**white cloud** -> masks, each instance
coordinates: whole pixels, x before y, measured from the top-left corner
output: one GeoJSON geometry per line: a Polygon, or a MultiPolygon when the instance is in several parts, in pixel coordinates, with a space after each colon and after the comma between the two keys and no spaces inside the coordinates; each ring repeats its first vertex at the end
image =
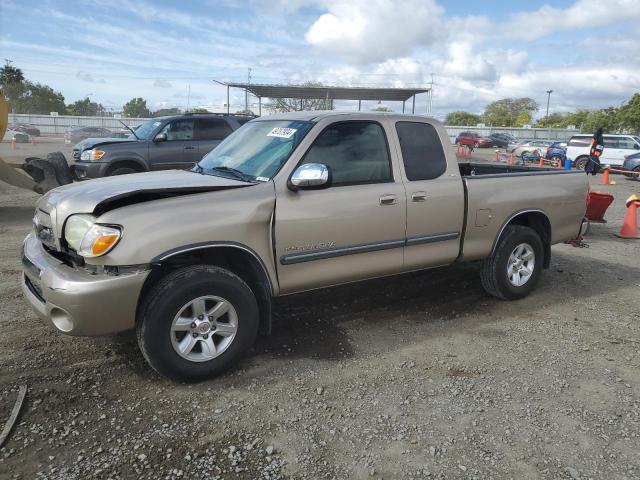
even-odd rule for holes
{"type": "Polygon", "coordinates": [[[169,80],[161,79],[156,79],[153,84],[154,87],[163,88],[171,88],[172,86],[171,82],[167,81],[169,80]]]}
{"type": "Polygon", "coordinates": [[[305,39],[312,45],[324,51],[342,54],[357,62],[368,62],[409,55],[417,44],[426,45],[433,43],[440,34],[439,29],[444,10],[435,0],[407,0],[400,2],[393,2],[389,0],[353,0],[348,2],[328,1],[329,12],[322,15],[314,22],[305,35],[305,39]]]}

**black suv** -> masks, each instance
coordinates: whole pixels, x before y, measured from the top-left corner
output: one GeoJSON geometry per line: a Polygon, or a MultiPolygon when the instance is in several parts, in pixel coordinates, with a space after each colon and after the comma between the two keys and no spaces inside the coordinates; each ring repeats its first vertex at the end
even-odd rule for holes
{"type": "Polygon", "coordinates": [[[73,150],[75,177],[79,180],[154,170],[190,168],[231,133],[253,118],[249,116],[209,114],[184,114],[180,115],[154,118],[140,125],[127,138],[88,138],[77,143],[73,150]]]}

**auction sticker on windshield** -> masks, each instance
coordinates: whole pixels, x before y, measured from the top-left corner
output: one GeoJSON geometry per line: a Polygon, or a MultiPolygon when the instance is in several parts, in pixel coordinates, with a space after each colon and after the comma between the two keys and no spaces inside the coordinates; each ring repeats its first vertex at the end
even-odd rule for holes
{"type": "Polygon", "coordinates": [[[291,138],[293,135],[297,130],[297,129],[281,127],[275,127],[266,135],[270,137],[287,138],[291,138]]]}

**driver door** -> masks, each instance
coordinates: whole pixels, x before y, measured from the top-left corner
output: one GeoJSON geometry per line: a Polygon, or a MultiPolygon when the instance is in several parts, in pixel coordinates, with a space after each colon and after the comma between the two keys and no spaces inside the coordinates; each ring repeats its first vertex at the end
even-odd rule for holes
{"type": "Polygon", "coordinates": [[[393,164],[388,145],[386,128],[376,121],[356,120],[328,124],[314,140],[298,164],[321,163],[329,167],[333,179],[330,187],[322,190],[290,190],[287,185],[288,175],[279,176],[276,181],[275,252],[281,293],[289,293],[396,273],[402,270],[406,220],[406,196],[397,165],[393,164]]]}

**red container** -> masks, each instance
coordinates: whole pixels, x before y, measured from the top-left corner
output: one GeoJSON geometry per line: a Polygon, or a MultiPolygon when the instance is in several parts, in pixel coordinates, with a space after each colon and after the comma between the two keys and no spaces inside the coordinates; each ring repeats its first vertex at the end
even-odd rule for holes
{"type": "Polygon", "coordinates": [[[613,195],[607,193],[595,192],[589,192],[589,195],[587,205],[586,217],[591,221],[598,222],[607,222],[603,218],[608,207],[610,206],[614,199],[613,195]]]}

